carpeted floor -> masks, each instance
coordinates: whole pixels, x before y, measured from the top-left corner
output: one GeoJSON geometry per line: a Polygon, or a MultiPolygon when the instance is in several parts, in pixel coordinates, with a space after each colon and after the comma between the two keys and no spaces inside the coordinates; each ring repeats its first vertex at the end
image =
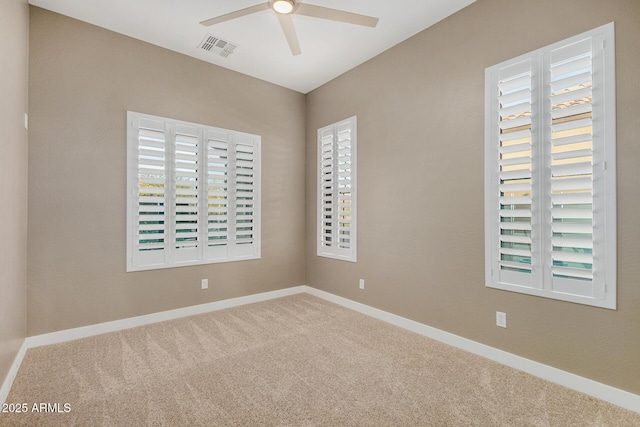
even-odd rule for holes
{"type": "Polygon", "coordinates": [[[27,403],[28,413],[0,414],[1,426],[138,426],[155,425],[182,426],[554,426],[640,426],[640,415],[426,338],[306,294],[289,297],[28,350],[6,403],[10,404],[27,403]],[[35,406],[57,412],[32,412],[35,406]]]}

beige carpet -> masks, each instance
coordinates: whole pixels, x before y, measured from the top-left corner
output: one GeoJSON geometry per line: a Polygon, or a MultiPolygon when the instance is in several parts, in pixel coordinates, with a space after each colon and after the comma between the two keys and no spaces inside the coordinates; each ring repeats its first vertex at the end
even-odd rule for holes
{"type": "Polygon", "coordinates": [[[414,426],[640,426],[640,414],[628,411],[371,318],[304,294],[30,350],[27,352],[6,403],[27,403],[30,412],[34,403],[50,403],[57,413],[0,414],[0,425],[53,426],[137,426],[156,425],[179,426],[414,426]]]}

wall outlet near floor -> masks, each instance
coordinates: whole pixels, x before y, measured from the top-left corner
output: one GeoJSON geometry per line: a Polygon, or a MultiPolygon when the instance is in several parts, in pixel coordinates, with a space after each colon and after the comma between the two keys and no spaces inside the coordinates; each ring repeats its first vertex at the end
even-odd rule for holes
{"type": "Polygon", "coordinates": [[[208,289],[208,279],[202,279],[201,284],[201,289],[208,289]]]}
{"type": "Polygon", "coordinates": [[[359,282],[359,288],[362,290],[366,289],[365,288],[365,284],[364,279],[360,279],[359,282]]]}
{"type": "Polygon", "coordinates": [[[496,314],[496,326],[502,327],[505,328],[507,327],[507,320],[506,313],[497,311],[496,314]]]}

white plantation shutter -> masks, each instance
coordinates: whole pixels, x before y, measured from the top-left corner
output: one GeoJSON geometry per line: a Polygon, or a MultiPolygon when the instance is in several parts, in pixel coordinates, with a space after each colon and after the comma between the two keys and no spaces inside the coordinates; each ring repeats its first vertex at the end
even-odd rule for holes
{"type": "Polygon", "coordinates": [[[260,136],[129,112],[128,117],[128,185],[129,189],[128,218],[127,270],[132,271],[177,266],[260,258],[260,136]]]}
{"type": "Polygon", "coordinates": [[[208,130],[206,134],[207,152],[207,198],[208,204],[206,212],[207,234],[207,259],[226,259],[229,253],[228,249],[229,237],[229,154],[229,134],[222,132],[208,130]]]}
{"type": "Polygon", "coordinates": [[[199,234],[199,199],[198,195],[199,177],[199,152],[198,129],[192,127],[176,126],[173,148],[173,162],[174,166],[173,183],[173,216],[172,239],[175,256],[174,262],[185,262],[198,260],[199,234]]]}
{"type": "Polygon", "coordinates": [[[499,162],[496,166],[499,179],[498,194],[498,215],[499,219],[498,240],[496,244],[499,280],[512,282],[524,286],[532,286],[532,209],[532,75],[532,70],[535,65],[530,58],[526,60],[498,69],[497,96],[497,130],[498,136],[497,141],[499,162]]]}
{"type": "Polygon", "coordinates": [[[317,255],[352,261],[356,261],[356,221],[357,217],[356,204],[356,140],[357,118],[353,117],[318,130],[318,234],[317,255]]]}
{"type": "Polygon", "coordinates": [[[601,48],[602,36],[587,38],[551,51],[549,56],[550,82],[550,93],[549,100],[551,137],[550,154],[550,188],[551,226],[546,233],[551,242],[550,260],[552,280],[552,290],[589,297],[598,292],[601,299],[604,293],[600,282],[594,281],[593,260],[594,238],[594,164],[593,151],[594,147],[593,124],[593,52],[599,42],[601,48]]]}
{"type": "Polygon", "coordinates": [[[354,121],[338,124],[336,134],[337,138],[336,151],[336,167],[337,189],[336,193],[337,197],[336,203],[337,209],[337,233],[336,233],[338,248],[347,251],[351,255],[355,242],[352,236],[352,232],[354,228],[354,217],[352,209],[354,200],[354,188],[353,184],[354,172],[353,165],[354,151],[354,121]]]}
{"type": "Polygon", "coordinates": [[[320,187],[319,192],[320,228],[319,243],[326,251],[336,245],[334,232],[335,224],[335,212],[336,208],[334,195],[335,191],[334,186],[335,155],[334,138],[334,130],[331,126],[320,131],[319,142],[319,154],[320,158],[319,173],[319,179],[320,187]]]}
{"type": "Polygon", "coordinates": [[[238,141],[235,145],[235,195],[234,199],[235,205],[234,219],[235,237],[235,252],[239,257],[253,254],[253,247],[256,237],[256,224],[255,220],[257,196],[256,165],[257,154],[255,146],[249,142],[242,142],[238,141]]]}
{"type": "Polygon", "coordinates": [[[487,69],[486,74],[486,232],[487,286],[614,309],[616,305],[615,202],[615,99],[613,23],[487,69]]]}
{"type": "Polygon", "coordinates": [[[166,130],[163,122],[147,119],[139,119],[137,123],[137,131],[135,137],[137,142],[135,151],[131,152],[137,165],[130,175],[133,179],[131,192],[133,192],[136,203],[129,209],[134,211],[135,222],[132,226],[134,234],[132,239],[138,249],[133,255],[136,263],[146,265],[164,264],[167,238],[165,226],[167,222],[167,205],[168,195],[167,190],[169,186],[167,170],[168,166],[166,140],[166,130]]]}

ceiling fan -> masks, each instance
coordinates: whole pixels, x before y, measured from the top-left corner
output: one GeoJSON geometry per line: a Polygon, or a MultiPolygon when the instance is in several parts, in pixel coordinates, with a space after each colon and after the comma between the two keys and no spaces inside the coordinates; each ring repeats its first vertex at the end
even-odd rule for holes
{"type": "Polygon", "coordinates": [[[213,25],[269,9],[273,10],[276,14],[293,55],[297,55],[301,54],[301,50],[291,16],[293,14],[298,14],[323,19],[371,27],[375,27],[379,19],[377,18],[330,8],[308,4],[304,4],[301,0],[269,0],[269,1],[200,22],[203,26],[209,26],[213,25]]]}

